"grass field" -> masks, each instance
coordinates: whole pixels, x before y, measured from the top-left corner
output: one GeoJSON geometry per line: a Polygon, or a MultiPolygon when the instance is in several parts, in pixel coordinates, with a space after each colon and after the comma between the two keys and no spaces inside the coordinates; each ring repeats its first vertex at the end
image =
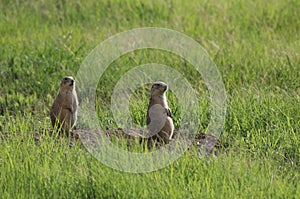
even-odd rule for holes
{"type": "MultiPolygon", "coordinates": [[[[294,0],[216,1],[195,0],[189,1],[180,0],[170,1],[157,0],[151,1],[126,0],[104,1],[32,1],[13,1],[1,0],[0,5],[0,176],[0,198],[299,198],[300,194],[300,12],[300,1],[294,0]],[[161,27],[176,30],[193,38],[203,46],[216,64],[221,74],[227,93],[227,108],[226,119],[220,139],[222,144],[218,157],[199,158],[196,150],[191,149],[172,164],[154,172],[137,174],[121,172],[102,164],[77,143],[70,149],[68,137],[57,140],[47,134],[50,128],[49,108],[58,92],[60,78],[66,75],[75,76],[83,60],[96,45],[117,33],[139,27],[161,27]],[[31,132],[38,132],[42,134],[40,143],[36,145],[31,132]]],[[[109,68],[99,81],[96,100],[101,124],[103,128],[116,128],[109,110],[110,98],[114,85],[124,72],[137,65],[153,62],[169,65],[181,72],[200,94],[200,105],[201,115],[199,129],[206,131],[209,119],[209,100],[205,97],[207,90],[201,77],[190,64],[178,56],[158,50],[140,50],[123,56],[111,64],[109,68]]],[[[148,101],[149,89],[145,87],[134,94],[130,110],[136,124],[143,125],[148,101]]],[[[174,113],[174,121],[177,126],[182,115],[176,108],[177,101],[175,96],[169,91],[170,106],[174,113]]]]}

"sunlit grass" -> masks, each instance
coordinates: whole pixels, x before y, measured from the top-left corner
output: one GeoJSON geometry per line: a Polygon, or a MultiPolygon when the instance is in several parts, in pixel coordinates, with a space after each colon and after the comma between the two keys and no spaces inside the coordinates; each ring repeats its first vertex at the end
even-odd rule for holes
{"type": "MultiPolygon", "coordinates": [[[[132,1],[81,1],[1,1],[0,6],[0,185],[0,198],[191,198],[297,198],[300,194],[299,175],[300,141],[300,106],[300,62],[299,58],[300,46],[299,28],[300,24],[300,2],[295,0],[261,1],[185,1],[181,0],[171,1],[156,0],[144,2],[136,0],[132,1]],[[66,75],[75,75],[83,60],[96,45],[114,34],[134,28],[153,26],[174,29],[195,39],[206,49],[221,73],[228,97],[226,119],[220,139],[222,144],[218,157],[199,158],[197,148],[192,147],[177,160],[165,168],[149,173],[133,174],[115,170],[97,160],[78,142],[73,143],[68,137],[49,136],[50,126],[49,109],[59,88],[59,80],[66,75]],[[38,132],[40,137],[37,145],[34,134],[38,132]]],[[[111,96],[115,85],[123,74],[138,65],[149,63],[160,63],[172,67],[182,74],[198,93],[200,109],[199,130],[206,131],[209,123],[210,115],[208,90],[200,74],[184,59],[169,53],[153,49],[147,49],[127,54],[114,61],[100,79],[97,88],[96,108],[100,126],[104,129],[118,127],[110,110],[111,96]]],[[[144,126],[146,110],[149,98],[150,83],[134,92],[130,99],[130,114],[136,125],[144,126]]],[[[168,98],[176,127],[180,127],[180,121],[184,116],[178,106],[178,97],[172,91],[168,91],[168,98]]],[[[137,141],[133,141],[130,150],[137,152],[147,152],[137,141]]],[[[113,140],[120,148],[126,150],[127,139],[113,140]]]]}

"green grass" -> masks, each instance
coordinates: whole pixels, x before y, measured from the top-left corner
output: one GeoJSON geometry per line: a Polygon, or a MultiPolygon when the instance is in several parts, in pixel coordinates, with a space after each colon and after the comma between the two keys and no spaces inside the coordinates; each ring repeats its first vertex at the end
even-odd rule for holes
{"type": "MultiPolygon", "coordinates": [[[[144,2],[136,0],[114,1],[110,2],[104,1],[4,1],[0,1],[0,194],[0,198],[151,198],[297,198],[300,194],[300,80],[300,33],[300,2],[296,0],[258,1],[235,0],[223,1],[186,1],[180,0],[170,1],[157,0],[144,2]],[[75,75],[84,59],[95,46],[114,34],[134,28],[151,26],[169,28],[181,32],[195,39],[206,49],[221,73],[228,97],[226,118],[221,139],[222,147],[217,158],[199,158],[197,150],[191,149],[172,164],[160,170],[148,173],[137,174],[127,173],[115,170],[99,162],[78,143],[70,149],[68,138],[55,139],[46,135],[50,126],[49,109],[57,93],[60,79],[66,75],[75,75]],[[43,132],[39,145],[35,145],[32,132],[43,132]]],[[[116,125],[109,110],[110,97],[115,84],[123,73],[135,66],[151,62],[165,64],[173,67],[185,76],[199,94],[201,116],[199,120],[199,129],[206,130],[209,120],[209,104],[206,87],[201,77],[190,64],[178,56],[158,50],[141,50],[125,55],[113,62],[100,80],[97,90],[97,108],[102,127],[115,129],[116,125]]],[[[145,125],[144,117],[148,102],[149,88],[145,86],[136,92],[131,98],[130,110],[136,124],[145,125]]],[[[168,97],[177,128],[183,116],[177,106],[177,98],[169,91],[168,97]]]]}

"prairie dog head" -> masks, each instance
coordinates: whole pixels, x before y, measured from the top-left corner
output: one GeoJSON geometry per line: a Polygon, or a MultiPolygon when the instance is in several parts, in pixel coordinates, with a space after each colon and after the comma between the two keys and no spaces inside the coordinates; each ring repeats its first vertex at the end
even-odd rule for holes
{"type": "Polygon", "coordinates": [[[154,82],[151,88],[151,96],[152,98],[157,97],[164,97],[166,92],[168,88],[167,84],[166,84],[163,82],[154,82]]]}
{"type": "Polygon", "coordinates": [[[151,88],[150,96],[151,94],[149,106],[150,107],[155,104],[159,104],[165,108],[169,108],[168,107],[166,96],[166,92],[168,89],[168,87],[166,83],[162,82],[154,82],[151,88]]]}
{"type": "Polygon", "coordinates": [[[75,81],[73,77],[71,76],[67,76],[65,77],[61,80],[60,87],[60,91],[62,92],[73,91],[75,88],[75,81]]]}

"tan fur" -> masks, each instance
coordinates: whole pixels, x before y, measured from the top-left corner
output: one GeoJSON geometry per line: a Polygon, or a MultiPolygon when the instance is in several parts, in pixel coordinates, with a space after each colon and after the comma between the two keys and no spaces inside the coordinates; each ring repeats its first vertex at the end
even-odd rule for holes
{"type": "Polygon", "coordinates": [[[77,118],[77,112],[78,102],[77,95],[75,89],[75,80],[70,76],[65,76],[61,81],[59,94],[57,96],[51,108],[50,112],[50,116],[53,128],[54,127],[56,127],[66,132],[69,132],[75,126],[77,118]]]}
{"type": "Polygon", "coordinates": [[[153,108],[153,106],[161,105],[162,108],[155,109],[153,110],[157,112],[154,114],[152,114],[153,121],[155,121],[154,127],[157,123],[158,126],[161,121],[157,121],[157,118],[163,122],[165,121],[165,122],[162,126],[161,130],[158,132],[157,136],[162,139],[165,143],[168,143],[172,138],[174,130],[174,126],[173,121],[171,117],[171,111],[168,105],[166,97],[166,92],[168,88],[167,86],[168,85],[163,82],[154,82],[152,86],[150,99],[147,114],[147,126],[150,131],[151,131],[151,127],[153,129],[153,124],[149,125],[151,121],[150,114],[151,116],[150,108],[153,108]]]}

